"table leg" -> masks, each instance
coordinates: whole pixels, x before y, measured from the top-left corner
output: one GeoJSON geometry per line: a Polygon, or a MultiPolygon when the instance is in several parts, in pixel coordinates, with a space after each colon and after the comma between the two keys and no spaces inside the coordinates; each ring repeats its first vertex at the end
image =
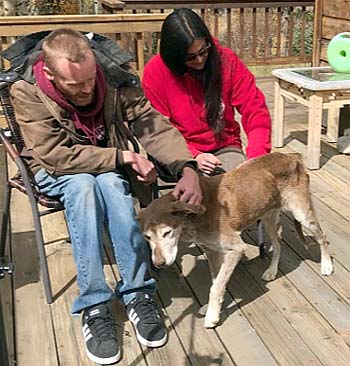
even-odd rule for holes
{"type": "Polygon", "coordinates": [[[315,94],[310,97],[309,106],[309,118],[308,127],[307,150],[307,165],[309,169],[319,169],[320,165],[320,158],[321,136],[322,114],[322,107],[323,101],[323,97],[315,94]]]}
{"type": "Polygon", "coordinates": [[[284,138],[284,98],[281,94],[281,88],[279,83],[279,79],[276,78],[274,82],[274,117],[272,133],[273,147],[282,147],[284,138]]]}
{"type": "Polygon", "coordinates": [[[336,142],[338,141],[339,127],[339,120],[340,110],[341,109],[332,107],[328,109],[327,126],[327,141],[330,142],[336,142]]]}

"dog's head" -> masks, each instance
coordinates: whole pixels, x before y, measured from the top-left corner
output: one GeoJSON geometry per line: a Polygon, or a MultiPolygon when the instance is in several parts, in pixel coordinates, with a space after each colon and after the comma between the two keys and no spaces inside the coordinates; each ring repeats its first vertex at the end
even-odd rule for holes
{"type": "Polygon", "coordinates": [[[170,266],[175,261],[178,250],[178,244],[186,218],[190,214],[199,214],[204,212],[203,206],[197,206],[182,202],[178,200],[171,194],[168,194],[151,202],[149,206],[140,212],[137,217],[140,223],[143,234],[150,246],[152,253],[152,260],[154,265],[158,268],[170,266]]]}

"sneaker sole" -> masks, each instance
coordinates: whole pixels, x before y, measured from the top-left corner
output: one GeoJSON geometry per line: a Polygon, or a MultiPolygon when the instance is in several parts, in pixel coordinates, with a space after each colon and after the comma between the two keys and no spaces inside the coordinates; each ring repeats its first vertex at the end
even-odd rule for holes
{"type": "Polygon", "coordinates": [[[121,351],[119,350],[117,354],[114,356],[107,358],[100,358],[96,356],[89,352],[87,348],[86,349],[86,353],[90,360],[98,364],[105,365],[107,365],[115,363],[119,361],[121,357],[121,351]]]}
{"type": "Polygon", "coordinates": [[[166,343],[167,339],[167,333],[162,339],[155,341],[151,341],[147,340],[141,336],[138,332],[136,327],[134,327],[136,333],[137,339],[141,344],[147,347],[155,348],[163,346],[166,343]]]}

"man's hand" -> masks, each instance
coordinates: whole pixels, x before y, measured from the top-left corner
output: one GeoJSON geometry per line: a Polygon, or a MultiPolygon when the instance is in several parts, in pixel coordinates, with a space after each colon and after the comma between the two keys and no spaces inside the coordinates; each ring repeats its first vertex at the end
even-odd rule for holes
{"type": "Polygon", "coordinates": [[[214,155],[210,153],[202,153],[198,155],[197,155],[195,159],[197,160],[199,170],[200,170],[208,175],[211,175],[216,167],[221,165],[221,161],[214,155]]]}
{"type": "Polygon", "coordinates": [[[154,182],[157,178],[156,171],[154,164],[150,161],[140,154],[130,151],[122,151],[124,164],[130,165],[133,170],[137,172],[137,176],[138,180],[143,182],[146,184],[150,184],[154,182]]]}
{"type": "Polygon", "coordinates": [[[182,200],[181,201],[196,205],[200,205],[202,201],[202,193],[201,188],[199,182],[199,177],[195,170],[190,167],[184,167],[183,171],[183,175],[176,185],[174,190],[172,194],[178,199],[182,200]]]}

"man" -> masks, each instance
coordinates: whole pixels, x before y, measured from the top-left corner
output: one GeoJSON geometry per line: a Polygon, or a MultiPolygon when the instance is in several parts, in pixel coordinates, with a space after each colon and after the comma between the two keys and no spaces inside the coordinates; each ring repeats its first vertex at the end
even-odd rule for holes
{"type": "Polygon", "coordinates": [[[133,322],[139,342],[150,347],[164,346],[168,334],[152,296],[155,290],[155,281],[147,275],[149,253],[135,218],[133,200],[129,192],[129,183],[133,185],[132,172],[143,184],[149,184],[157,178],[154,165],[143,156],[128,149],[125,136],[132,130],[146,150],[159,161],[167,165],[180,179],[174,191],[175,197],[193,204],[201,204],[201,191],[194,163],[182,137],[168,121],[152,108],[137,85],[137,78],[124,67],[126,56],[115,43],[99,35],[83,35],[70,29],[60,29],[48,34],[40,48],[42,33],[30,36],[9,51],[13,66],[22,79],[12,85],[11,92],[16,114],[27,149],[22,154],[32,170],[39,189],[47,195],[58,197],[64,205],[76,265],[79,296],[74,300],[72,314],[82,313],[82,324],[87,354],[92,361],[101,364],[116,363],[120,358],[120,351],[117,343],[110,310],[110,302],[114,294],[104,280],[102,234],[104,225],[108,230],[121,278],[114,293],[125,304],[129,319],[133,322]],[[16,54],[17,49],[25,49],[26,57],[20,61],[16,54]]]}

